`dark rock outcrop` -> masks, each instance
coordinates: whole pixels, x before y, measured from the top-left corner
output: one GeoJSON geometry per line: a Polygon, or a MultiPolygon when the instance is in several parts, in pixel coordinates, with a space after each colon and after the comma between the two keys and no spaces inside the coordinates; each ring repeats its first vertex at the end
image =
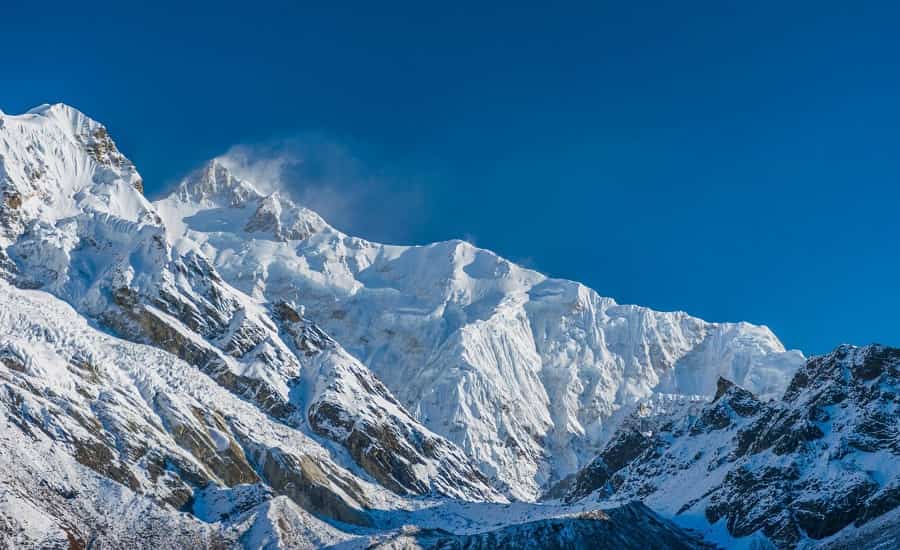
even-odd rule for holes
{"type": "Polygon", "coordinates": [[[532,549],[555,550],[571,549],[646,550],[671,550],[712,549],[713,547],[658,516],[637,501],[614,509],[590,512],[569,516],[538,520],[471,535],[455,535],[439,529],[411,530],[387,540],[381,541],[369,548],[386,550],[404,548],[494,550],[532,549]]]}

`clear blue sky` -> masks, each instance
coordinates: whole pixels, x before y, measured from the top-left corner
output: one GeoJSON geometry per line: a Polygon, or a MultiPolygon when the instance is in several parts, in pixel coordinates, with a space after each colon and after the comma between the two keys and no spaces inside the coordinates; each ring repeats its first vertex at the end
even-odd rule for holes
{"type": "Polygon", "coordinates": [[[711,320],[746,320],[770,325],[788,346],[821,353],[842,342],[900,344],[900,10],[888,3],[600,2],[564,7],[545,2],[529,7],[482,3],[443,5],[362,3],[337,7],[261,2],[181,3],[139,9],[99,2],[4,7],[0,29],[0,109],[13,114],[43,102],[66,101],[104,122],[145,177],[148,194],[157,194],[192,167],[238,143],[257,144],[312,135],[357,159],[353,172],[381,186],[334,222],[343,229],[375,240],[419,243],[461,236],[555,276],[577,279],[622,302],[684,310],[711,320]]]}

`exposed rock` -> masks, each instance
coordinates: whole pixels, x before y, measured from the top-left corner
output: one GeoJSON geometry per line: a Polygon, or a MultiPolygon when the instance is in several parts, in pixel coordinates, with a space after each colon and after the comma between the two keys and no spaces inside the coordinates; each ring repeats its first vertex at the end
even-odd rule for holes
{"type": "Polygon", "coordinates": [[[561,498],[567,502],[573,502],[585,497],[598,489],[602,489],[602,497],[614,493],[614,488],[609,484],[613,475],[655,444],[653,439],[629,427],[617,432],[601,453],[588,465],[572,477],[562,481],[554,486],[542,499],[554,499],[561,498]]]}
{"type": "MultiPolygon", "coordinates": [[[[679,513],[700,509],[711,524],[723,520],[732,535],[742,537],[761,532],[779,547],[794,548],[807,537],[817,540],[830,536],[851,525],[861,526],[900,505],[900,480],[889,464],[900,460],[897,391],[900,386],[900,350],[875,345],[862,348],[842,346],[825,356],[811,358],[792,380],[782,400],[762,404],[752,394],[727,381],[719,380],[716,397],[691,421],[687,433],[664,428],[653,444],[614,470],[590,466],[578,475],[582,485],[571,484],[566,495],[576,499],[603,487],[613,498],[642,497],[652,504],[679,513]],[[681,472],[691,471],[696,488],[679,481],[681,472]],[[695,477],[697,472],[708,472],[706,479],[695,477]]],[[[616,437],[630,440],[632,431],[622,431],[616,437]]],[[[595,462],[603,465],[603,452],[595,462]]]]}
{"type": "Polygon", "coordinates": [[[366,526],[372,525],[372,520],[364,509],[368,504],[363,495],[363,490],[350,478],[342,478],[337,471],[326,472],[314,459],[307,456],[291,454],[276,448],[265,448],[257,447],[254,451],[254,461],[265,480],[275,491],[290,498],[302,508],[312,513],[354,524],[366,526]]]}
{"type": "Polygon", "coordinates": [[[309,424],[315,432],[343,444],[358,464],[383,485],[400,494],[449,494],[459,498],[497,500],[501,498],[490,486],[486,478],[460,450],[442,438],[419,426],[376,378],[353,362],[346,362],[319,374],[320,387],[308,410],[309,424]]]}
{"type": "Polygon", "coordinates": [[[176,415],[177,408],[172,406],[165,395],[158,395],[154,406],[160,413],[166,425],[167,430],[178,444],[192,455],[201,463],[208,468],[212,475],[228,486],[246,483],[255,483],[260,479],[248,462],[240,445],[231,437],[228,427],[218,413],[204,411],[197,408],[192,409],[194,418],[176,415]],[[216,436],[224,441],[213,441],[210,430],[215,430],[216,436]]]}
{"type": "Polygon", "coordinates": [[[136,491],[140,489],[140,483],[128,467],[121,463],[118,458],[109,447],[102,443],[91,439],[73,440],[74,451],[73,455],[79,463],[99,473],[136,491]]]}

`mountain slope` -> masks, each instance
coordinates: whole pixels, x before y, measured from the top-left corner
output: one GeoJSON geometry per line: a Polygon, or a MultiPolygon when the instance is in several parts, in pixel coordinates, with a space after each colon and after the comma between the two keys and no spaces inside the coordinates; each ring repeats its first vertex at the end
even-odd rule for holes
{"type": "Polygon", "coordinates": [[[268,485],[274,489],[296,497],[296,504],[318,514],[354,522],[371,523],[365,508],[390,500],[390,495],[334,463],[322,445],[277,422],[196,372],[194,368],[164,351],[115,339],[94,329],[69,306],[43,292],[18,290],[0,281],[0,407],[3,417],[0,439],[3,514],[7,524],[0,532],[21,547],[40,546],[45,537],[86,542],[93,538],[120,547],[136,536],[168,546],[182,546],[188,541],[211,546],[218,537],[218,527],[210,527],[184,513],[202,503],[201,488],[268,485]],[[266,467],[271,461],[289,459],[304,465],[303,476],[266,467]],[[302,490],[316,499],[292,493],[288,485],[302,482],[302,490]]]}
{"type": "Polygon", "coordinates": [[[721,378],[715,400],[700,409],[657,423],[656,430],[640,431],[626,424],[594,462],[560,491],[570,503],[584,497],[617,500],[638,498],[663,513],[715,524],[721,522],[736,538],[762,532],[779,547],[791,548],[807,541],[826,538],[851,525],[860,527],[900,505],[900,359],[899,349],[874,345],[861,348],[841,346],[828,355],[811,358],[795,376],[781,399],[764,403],[749,392],[721,378]]]}
{"type": "Polygon", "coordinates": [[[175,251],[166,240],[166,228],[154,208],[140,193],[140,179],[130,162],[124,160],[102,126],[69,107],[54,104],[17,117],[3,117],[0,189],[6,197],[18,197],[1,208],[8,223],[4,251],[6,277],[21,287],[38,288],[51,292],[106,328],[133,341],[152,344],[183,359],[224,388],[295,430],[328,437],[347,447],[354,461],[369,475],[398,493],[425,494],[434,492],[463,498],[500,499],[473,463],[458,448],[420,425],[367,369],[286,302],[268,303],[255,300],[228,285],[200,253],[175,251]]]}
{"type": "Polygon", "coordinates": [[[604,511],[596,504],[572,507],[498,504],[427,499],[405,500],[337,464],[329,448],[265,414],[166,351],[116,338],[95,329],[69,305],[42,291],[17,289],[0,280],[0,422],[0,547],[36,548],[317,548],[339,545],[343,548],[401,547],[414,539],[422,548],[454,541],[500,541],[511,549],[537,533],[552,541],[561,524],[584,544],[598,534],[627,543],[620,548],[638,548],[638,542],[674,543],[683,548],[706,548],[701,541],[641,507],[604,511]],[[645,528],[637,535],[622,515],[641,521],[645,528]],[[350,527],[346,522],[365,524],[370,528],[350,527]],[[498,525],[511,526],[495,534],[498,525]],[[422,525],[422,534],[409,525],[422,525]]]}
{"type": "Polygon", "coordinates": [[[657,516],[647,508],[639,503],[630,503],[617,508],[578,513],[567,516],[540,519],[515,524],[492,530],[466,534],[453,534],[441,529],[412,529],[403,531],[377,543],[369,548],[385,549],[418,548],[454,548],[512,550],[524,548],[559,549],[597,549],[622,550],[626,549],[669,550],[713,548],[657,516]]]}
{"type": "Polygon", "coordinates": [[[231,285],[260,299],[301,303],[306,316],[319,325],[376,374],[407,409],[432,430],[450,439],[476,459],[495,485],[514,498],[535,499],[549,483],[577,470],[597,451],[623,414],[654,391],[713,395],[715,378],[725,375],[768,397],[778,395],[804,359],[799,352],[787,352],[769,329],[746,324],[708,323],[683,313],[662,313],[636,306],[620,305],[577,283],[547,278],[459,240],[412,247],[381,245],[345,235],[279,192],[267,196],[229,172],[222,161],[213,161],[184,180],[169,196],[155,203],[176,249],[202,253],[231,285]]]}

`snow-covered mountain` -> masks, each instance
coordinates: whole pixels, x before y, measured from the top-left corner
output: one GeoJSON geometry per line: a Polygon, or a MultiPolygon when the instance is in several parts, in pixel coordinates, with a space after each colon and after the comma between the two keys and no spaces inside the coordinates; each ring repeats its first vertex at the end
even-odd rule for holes
{"type": "Polygon", "coordinates": [[[422,423],[463,448],[503,492],[514,498],[534,500],[549,483],[575,471],[594,455],[615,424],[614,416],[656,391],[712,396],[718,376],[728,377],[764,396],[777,396],[804,359],[798,351],[787,352],[769,329],[744,323],[709,323],[680,312],[664,313],[637,306],[621,305],[576,282],[548,278],[460,240],[421,246],[388,246],[345,235],[281,193],[266,195],[230,173],[223,162],[215,160],[185,179],[169,196],[154,203],[166,225],[168,238],[178,250],[201,253],[231,285],[260,300],[301,303],[306,315],[370,368],[422,423]]]}
{"type": "Polygon", "coordinates": [[[9,278],[18,285],[49,291],[103,326],[131,340],[153,344],[190,363],[236,395],[249,400],[267,414],[297,429],[309,428],[344,445],[368,474],[393,490],[418,494],[437,492],[461,498],[499,499],[475,466],[459,449],[420,425],[373,375],[334,341],[285,302],[262,303],[230,287],[200,253],[174,251],[166,239],[166,230],[152,205],[140,193],[139,177],[130,162],[124,160],[102,126],[65,105],[38,108],[23,117],[4,117],[4,168],[3,192],[7,198],[9,278]],[[100,156],[90,137],[103,136],[100,156]]]}
{"type": "MultiPolygon", "coordinates": [[[[560,507],[404,498],[384,488],[356,470],[338,465],[347,458],[315,439],[278,421],[195,370],[193,366],[155,347],[132,343],[98,331],[70,306],[46,292],[18,289],[0,280],[0,468],[0,547],[7,548],[311,548],[343,544],[344,548],[405,547],[400,542],[421,539],[427,548],[432,541],[488,533],[509,522],[545,531],[545,525],[574,523],[576,543],[598,533],[615,534],[631,520],[646,523],[642,534],[629,536],[628,541],[651,542],[649,548],[701,548],[701,542],[643,507],[607,510],[599,505],[560,507]],[[402,526],[415,524],[422,532],[402,526]],[[363,526],[350,529],[346,521],[363,526]],[[314,516],[337,522],[337,527],[314,516]]],[[[520,547],[523,534],[507,533],[510,548],[520,547]]]]}
{"type": "MultiPolygon", "coordinates": [[[[0,115],[0,409],[0,544],[16,547],[269,547],[519,547],[528,539],[550,546],[589,545],[600,536],[627,548],[703,547],[703,542],[654,511],[710,534],[707,524],[631,484],[597,502],[596,480],[630,470],[650,434],[669,433],[721,405],[721,377],[747,389],[760,410],[783,410],[763,400],[779,397],[811,368],[799,351],[787,351],[769,329],[744,323],[710,323],[690,316],[617,303],[575,282],[548,278],[460,240],[417,246],[388,246],[345,235],[282,192],[263,193],[273,182],[246,182],[228,171],[226,159],[213,160],[181,182],[169,195],[151,203],[143,195],[143,181],[101,124],[59,103],[14,116],[0,115]],[[624,500],[645,499],[655,511],[624,500]]],[[[763,524],[713,533],[714,538],[748,534],[782,540],[763,524]]],[[[713,485],[698,468],[691,476],[713,485]]]]}

